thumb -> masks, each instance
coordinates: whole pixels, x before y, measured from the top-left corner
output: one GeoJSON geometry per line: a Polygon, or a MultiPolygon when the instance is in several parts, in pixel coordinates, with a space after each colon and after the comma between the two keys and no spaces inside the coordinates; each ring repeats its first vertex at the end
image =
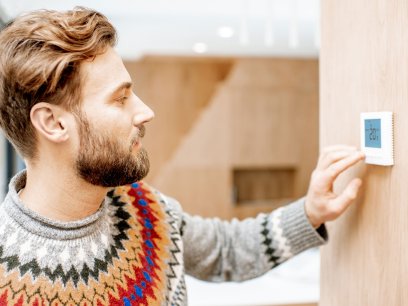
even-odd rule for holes
{"type": "Polygon", "coordinates": [[[355,178],[349,183],[342,193],[333,200],[332,201],[332,206],[333,210],[337,212],[339,214],[337,216],[341,215],[356,198],[360,187],[362,183],[361,179],[359,178],[355,178]]]}

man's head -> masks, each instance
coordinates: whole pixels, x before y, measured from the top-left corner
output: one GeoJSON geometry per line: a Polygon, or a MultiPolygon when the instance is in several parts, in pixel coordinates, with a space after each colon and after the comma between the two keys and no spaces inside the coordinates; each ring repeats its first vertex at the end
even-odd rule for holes
{"type": "Polygon", "coordinates": [[[153,113],[131,91],[131,80],[121,60],[112,48],[116,42],[116,31],[104,15],[92,10],[77,8],[66,12],[47,11],[43,10],[30,13],[17,18],[0,32],[0,125],[6,136],[25,159],[34,162],[45,148],[61,148],[61,144],[70,143],[62,148],[74,150],[72,164],[79,176],[96,185],[107,186],[114,186],[140,179],[146,175],[149,167],[146,153],[140,146],[140,137],[144,132],[143,123],[152,119],[153,113]],[[117,100],[121,106],[120,110],[116,104],[117,100]]]}
{"type": "Polygon", "coordinates": [[[0,125],[7,137],[24,158],[34,158],[36,154],[36,134],[33,126],[30,121],[30,113],[32,106],[39,102],[46,102],[51,104],[60,105],[68,109],[73,109],[79,105],[81,97],[81,85],[80,64],[85,60],[90,59],[106,51],[109,46],[114,46],[116,42],[116,31],[104,16],[96,12],[84,9],[77,9],[69,12],[59,12],[42,10],[30,13],[17,18],[0,32],[0,125]]]}

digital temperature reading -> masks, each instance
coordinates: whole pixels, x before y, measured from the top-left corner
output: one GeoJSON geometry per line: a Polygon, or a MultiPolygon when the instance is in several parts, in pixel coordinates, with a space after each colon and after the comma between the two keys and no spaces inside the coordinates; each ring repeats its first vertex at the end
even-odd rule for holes
{"type": "Polygon", "coordinates": [[[366,119],[365,122],[365,146],[368,147],[377,148],[381,148],[381,119],[366,119]]]}
{"type": "Polygon", "coordinates": [[[361,139],[361,150],[366,154],[366,163],[385,166],[394,165],[393,146],[393,112],[370,112],[368,113],[361,113],[360,123],[361,127],[360,129],[361,139]]]}

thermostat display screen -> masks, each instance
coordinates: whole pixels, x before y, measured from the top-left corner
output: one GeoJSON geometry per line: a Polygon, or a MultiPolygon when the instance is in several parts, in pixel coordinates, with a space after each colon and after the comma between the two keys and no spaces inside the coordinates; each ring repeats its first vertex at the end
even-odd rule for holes
{"type": "Polygon", "coordinates": [[[365,130],[365,145],[366,147],[377,148],[381,148],[381,119],[366,119],[364,120],[365,130]]]}
{"type": "Polygon", "coordinates": [[[375,165],[388,166],[394,165],[393,133],[393,128],[394,124],[393,119],[393,113],[389,111],[382,112],[365,112],[360,114],[360,142],[362,151],[366,154],[366,163],[375,165]]]}

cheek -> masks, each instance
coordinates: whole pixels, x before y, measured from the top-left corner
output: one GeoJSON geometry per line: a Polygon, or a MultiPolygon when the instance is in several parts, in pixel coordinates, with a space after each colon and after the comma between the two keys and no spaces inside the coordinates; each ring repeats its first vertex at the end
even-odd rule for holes
{"type": "Polygon", "coordinates": [[[127,110],[118,106],[112,106],[106,107],[102,107],[92,113],[88,113],[87,117],[92,133],[105,135],[109,137],[114,137],[120,142],[129,142],[132,138],[134,131],[133,123],[131,113],[127,110]]]}
{"type": "Polygon", "coordinates": [[[72,128],[69,133],[69,140],[67,143],[67,152],[74,156],[79,152],[81,140],[79,125],[75,125],[75,128],[72,128]]]}

